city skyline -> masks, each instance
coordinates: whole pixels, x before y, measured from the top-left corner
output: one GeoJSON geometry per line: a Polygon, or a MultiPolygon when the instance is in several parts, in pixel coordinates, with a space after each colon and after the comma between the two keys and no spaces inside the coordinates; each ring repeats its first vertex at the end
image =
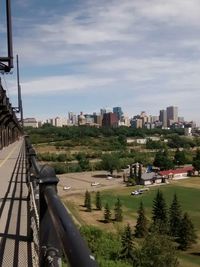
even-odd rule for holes
{"type": "MultiPolygon", "coordinates": [[[[170,0],[165,3],[157,0],[147,1],[126,0],[122,1],[118,0],[101,1],[93,0],[77,1],[68,0],[44,1],[17,0],[12,2],[14,54],[19,54],[22,92],[25,117],[36,117],[43,118],[66,114],[69,109],[77,113],[81,110],[88,114],[91,110],[96,111],[105,106],[122,106],[124,113],[128,115],[137,114],[143,109],[152,114],[156,114],[160,108],[171,105],[178,106],[181,114],[187,120],[193,120],[200,124],[200,110],[198,100],[200,96],[200,80],[199,76],[200,56],[200,41],[198,32],[200,19],[200,2],[193,0],[189,1],[170,0]]],[[[7,91],[13,105],[17,102],[16,89],[16,67],[11,75],[1,76],[3,85],[7,91]]],[[[4,29],[0,29],[0,35],[4,37],[4,29]]]]}
{"type": "Polygon", "coordinates": [[[166,109],[160,109],[157,114],[150,114],[147,112],[143,110],[137,114],[133,114],[129,116],[123,112],[123,107],[116,106],[111,108],[112,107],[101,108],[98,112],[94,111],[89,112],[79,111],[80,112],[69,111],[63,116],[61,116],[57,114],[55,116],[42,119],[34,117],[27,117],[24,119],[31,119],[36,120],[36,121],[45,123],[46,122],[51,124],[53,120],[60,119],[64,119],[66,125],[71,123],[68,122],[74,119],[75,119],[75,125],[78,121],[78,117],[81,117],[88,118],[92,116],[102,116],[102,119],[104,114],[115,113],[116,113],[118,121],[124,120],[125,119],[129,119],[129,121],[136,119],[140,119],[144,118],[143,123],[146,122],[152,122],[157,121],[162,122],[162,127],[167,127],[175,123],[192,123],[196,125],[196,121],[192,120],[185,120],[185,118],[179,112],[179,108],[176,106],[169,106],[164,108],[166,109]]]}

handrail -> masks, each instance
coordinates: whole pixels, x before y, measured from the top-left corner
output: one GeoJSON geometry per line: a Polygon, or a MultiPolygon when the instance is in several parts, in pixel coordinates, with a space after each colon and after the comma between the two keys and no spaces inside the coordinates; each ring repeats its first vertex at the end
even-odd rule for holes
{"type": "Polygon", "coordinates": [[[39,231],[40,255],[40,266],[61,266],[61,259],[63,252],[68,262],[71,267],[96,267],[98,266],[86,243],[81,236],[71,217],[57,194],[57,184],[59,180],[56,176],[55,171],[53,168],[47,165],[39,166],[36,160],[36,154],[29,141],[28,137],[26,137],[27,154],[34,179],[30,179],[34,182],[38,184],[39,190],[39,213],[40,227],[39,231]]]}

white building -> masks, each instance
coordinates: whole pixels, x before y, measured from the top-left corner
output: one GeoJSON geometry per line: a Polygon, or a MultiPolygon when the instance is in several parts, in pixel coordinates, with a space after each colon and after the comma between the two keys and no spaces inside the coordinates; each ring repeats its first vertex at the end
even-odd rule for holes
{"type": "Polygon", "coordinates": [[[38,128],[38,123],[36,119],[34,118],[25,118],[23,121],[24,127],[29,127],[38,128]]]}

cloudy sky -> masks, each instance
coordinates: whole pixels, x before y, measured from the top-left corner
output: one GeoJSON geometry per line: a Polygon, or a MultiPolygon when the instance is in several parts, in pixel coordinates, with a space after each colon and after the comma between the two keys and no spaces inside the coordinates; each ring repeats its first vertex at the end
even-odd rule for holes
{"type": "MultiPolygon", "coordinates": [[[[98,112],[100,108],[105,107],[121,106],[126,114],[130,116],[137,114],[144,110],[149,114],[158,115],[159,110],[171,105],[179,106],[179,116],[184,116],[186,120],[195,120],[200,124],[200,0],[84,0],[17,0],[12,2],[14,49],[15,54],[19,54],[21,70],[21,82],[25,117],[47,118],[58,115],[64,116],[69,111],[98,112]]],[[[12,74],[1,77],[7,88],[12,102],[16,102],[16,68],[12,74]]],[[[1,26],[0,33],[4,32],[5,27],[1,26]]]]}

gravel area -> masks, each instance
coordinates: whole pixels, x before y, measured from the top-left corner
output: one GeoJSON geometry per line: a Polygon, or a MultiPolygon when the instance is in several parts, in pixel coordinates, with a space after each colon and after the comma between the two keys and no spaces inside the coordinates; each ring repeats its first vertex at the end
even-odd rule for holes
{"type": "Polygon", "coordinates": [[[91,172],[71,173],[60,175],[58,175],[60,181],[58,185],[58,194],[61,196],[85,192],[86,190],[91,191],[98,191],[108,189],[115,187],[120,187],[118,186],[124,187],[125,185],[123,182],[122,173],[117,173],[112,179],[108,179],[107,175],[109,174],[104,171],[95,171],[91,172]],[[97,185],[91,185],[95,183],[97,185]],[[66,189],[63,188],[66,187],[66,189]]]}

